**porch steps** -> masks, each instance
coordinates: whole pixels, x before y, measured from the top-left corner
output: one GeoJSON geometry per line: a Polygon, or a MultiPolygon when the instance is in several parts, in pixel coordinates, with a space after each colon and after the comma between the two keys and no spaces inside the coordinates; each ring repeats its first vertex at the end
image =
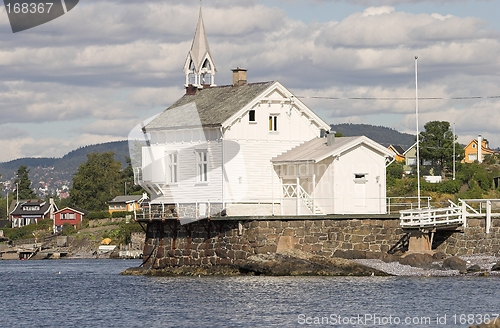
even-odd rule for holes
{"type": "Polygon", "coordinates": [[[324,215],[323,211],[321,210],[319,206],[316,205],[315,204],[313,209],[313,200],[311,199],[303,199],[304,202],[307,208],[315,215],[324,215]]]}

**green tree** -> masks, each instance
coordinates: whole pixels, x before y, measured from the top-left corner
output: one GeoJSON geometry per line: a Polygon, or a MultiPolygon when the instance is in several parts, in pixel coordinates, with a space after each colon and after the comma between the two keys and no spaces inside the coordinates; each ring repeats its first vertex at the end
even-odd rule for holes
{"type": "Polygon", "coordinates": [[[444,170],[452,166],[453,156],[453,144],[455,141],[455,158],[458,160],[463,157],[463,150],[459,143],[456,141],[456,137],[450,129],[450,125],[449,122],[443,121],[430,121],[424,125],[425,131],[419,133],[419,145],[420,155],[422,159],[429,160],[444,174],[444,170]]]}
{"type": "Polygon", "coordinates": [[[18,196],[20,200],[21,199],[33,199],[37,197],[33,189],[31,189],[31,182],[29,178],[29,170],[25,165],[21,165],[18,169],[17,173],[17,177],[15,180],[16,188],[18,188],[18,194],[16,193],[16,197],[18,196]]]}
{"type": "Polygon", "coordinates": [[[126,158],[127,165],[122,171],[122,181],[121,185],[123,186],[125,194],[129,195],[134,194],[141,194],[145,191],[144,190],[141,186],[137,185],[134,184],[134,174],[132,164],[130,157],[126,158]]]}
{"type": "Polygon", "coordinates": [[[115,160],[113,152],[105,152],[103,153],[92,153],[87,155],[87,161],[81,165],[73,177],[73,184],[70,190],[70,196],[71,200],[74,205],[89,211],[99,211],[107,209],[107,202],[114,198],[115,196],[123,194],[122,174],[121,169],[121,163],[115,160]]]}

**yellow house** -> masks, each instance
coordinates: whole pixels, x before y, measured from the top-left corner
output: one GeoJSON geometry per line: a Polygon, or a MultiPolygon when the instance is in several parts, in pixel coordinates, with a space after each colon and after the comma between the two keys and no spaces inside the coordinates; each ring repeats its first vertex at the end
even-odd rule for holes
{"type": "Polygon", "coordinates": [[[481,163],[486,155],[493,155],[495,150],[490,149],[487,139],[483,139],[480,134],[477,139],[473,139],[464,149],[464,158],[461,163],[472,163],[476,161],[481,163]],[[480,143],[481,147],[477,147],[480,143]]]}
{"type": "Polygon", "coordinates": [[[135,195],[117,196],[112,200],[108,202],[108,210],[111,215],[114,212],[123,211],[132,212],[139,209],[142,202],[148,198],[147,193],[142,195],[135,195]]]}
{"type": "Polygon", "coordinates": [[[397,162],[405,162],[405,151],[402,146],[398,145],[392,145],[392,144],[388,146],[388,149],[392,151],[396,154],[394,158],[397,162]]]}

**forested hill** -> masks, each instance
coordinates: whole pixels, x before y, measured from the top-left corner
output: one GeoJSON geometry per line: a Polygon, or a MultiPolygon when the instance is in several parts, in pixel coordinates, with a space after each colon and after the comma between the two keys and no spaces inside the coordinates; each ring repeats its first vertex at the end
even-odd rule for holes
{"type": "Polygon", "coordinates": [[[345,123],[343,124],[334,124],[330,125],[332,130],[338,132],[342,133],[343,136],[359,136],[363,135],[387,147],[391,144],[394,145],[401,145],[405,150],[414,144],[416,139],[415,135],[405,133],[401,133],[393,129],[385,127],[362,124],[355,124],[345,123]]]}
{"type": "Polygon", "coordinates": [[[19,166],[24,165],[30,169],[30,177],[36,175],[40,175],[40,170],[43,171],[48,168],[54,168],[50,170],[61,180],[71,180],[73,175],[81,164],[87,160],[87,154],[95,152],[106,152],[111,151],[115,153],[115,159],[121,162],[124,167],[126,164],[126,158],[130,156],[128,148],[128,141],[119,141],[93,145],[85,146],[72,151],[61,158],[22,158],[14,160],[8,162],[0,163],[0,173],[3,181],[13,178],[19,166]]]}

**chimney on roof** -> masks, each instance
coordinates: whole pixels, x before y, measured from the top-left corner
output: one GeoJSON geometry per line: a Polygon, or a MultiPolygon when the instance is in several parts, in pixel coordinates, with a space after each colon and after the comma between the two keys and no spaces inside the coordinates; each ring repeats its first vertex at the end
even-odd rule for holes
{"type": "Polygon", "coordinates": [[[233,76],[233,86],[241,86],[247,84],[247,69],[242,68],[238,66],[237,68],[233,69],[232,68],[233,76]]]}
{"type": "Polygon", "coordinates": [[[336,131],[331,130],[326,136],[327,140],[327,146],[332,146],[335,140],[335,137],[336,131]]]}

